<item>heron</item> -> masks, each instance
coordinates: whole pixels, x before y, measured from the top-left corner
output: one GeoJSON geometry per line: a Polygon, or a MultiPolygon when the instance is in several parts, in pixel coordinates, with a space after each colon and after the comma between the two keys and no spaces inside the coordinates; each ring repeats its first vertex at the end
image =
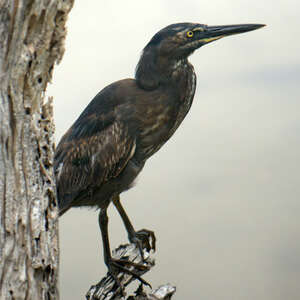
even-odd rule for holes
{"type": "Polygon", "coordinates": [[[135,77],[117,81],[102,89],[92,100],[74,123],[61,139],[56,149],[54,166],[56,179],[59,214],[62,215],[72,207],[95,207],[100,210],[98,220],[102,236],[104,260],[109,272],[119,285],[117,276],[120,271],[127,272],[133,275],[146,284],[144,280],[124,265],[122,261],[114,259],[111,254],[108,233],[108,220],[107,209],[110,203],[114,204],[120,215],[127,230],[129,241],[136,244],[141,251],[143,240],[152,238],[152,248],[156,247],[154,232],[144,229],[136,232],[120,201],[120,194],[132,187],[136,178],[143,169],[147,160],[153,155],[169,140],[185,118],[191,107],[196,89],[196,75],[192,66],[188,59],[191,54],[203,46],[227,36],[246,32],[258,29],[266,25],[260,24],[248,24],[213,26],[195,23],[176,23],[168,26],[156,33],[145,47],[136,68],[135,77]]]}

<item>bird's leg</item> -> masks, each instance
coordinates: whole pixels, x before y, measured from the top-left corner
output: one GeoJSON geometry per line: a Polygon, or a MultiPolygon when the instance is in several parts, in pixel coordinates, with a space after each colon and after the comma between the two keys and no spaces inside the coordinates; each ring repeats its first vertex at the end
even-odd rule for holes
{"type": "Polygon", "coordinates": [[[131,243],[135,243],[139,249],[140,252],[143,259],[144,260],[143,248],[146,248],[149,252],[152,248],[155,252],[155,246],[156,238],[154,232],[146,229],[138,230],[140,231],[135,231],[133,226],[122,205],[121,204],[119,195],[117,195],[112,198],[114,204],[118,211],[122,219],[127,231],[129,240],[131,243]],[[151,238],[152,242],[150,244],[150,240],[151,238]]]}
{"type": "Polygon", "coordinates": [[[120,289],[123,294],[124,288],[119,279],[118,276],[119,273],[122,272],[132,275],[133,277],[137,279],[143,284],[147,285],[151,287],[151,285],[143,279],[137,274],[133,271],[125,267],[127,265],[143,270],[148,268],[145,266],[134,263],[127,260],[117,259],[113,259],[111,255],[108,234],[108,224],[107,207],[101,209],[99,215],[99,219],[98,219],[102,237],[103,243],[104,261],[108,269],[109,274],[113,277],[117,285],[120,289]]]}

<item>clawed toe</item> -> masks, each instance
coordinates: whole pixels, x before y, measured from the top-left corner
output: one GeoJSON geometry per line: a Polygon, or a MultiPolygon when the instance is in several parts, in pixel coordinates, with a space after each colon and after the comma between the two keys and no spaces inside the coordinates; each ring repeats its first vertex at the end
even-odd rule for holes
{"type": "Polygon", "coordinates": [[[142,240],[144,248],[148,249],[147,250],[147,251],[154,250],[155,252],[156,248],[156,238],[154,232],[150,230],[144,229],[137,231],[136,233],[139,239],[140,238],[142,240]]]}
{"type": "Polygon", "coordinates": [[[121,283],[118,277],[119,273],[125,273],[130,275],[141,282],[141,284],[149,286],[151,289],[151,285],[140,276],[135,270],[138,270],[142,272],[147,270],[150,269],[146,266],[129,261],[121,259],[112,259],[107,263],[108,271],[108,272],[113,278],[117,287],[116,290],[119,288],[120,292],[124,295],[124,287],[121,283]],[[128,268],[133,266],[133,270],[128,268]]]}
{"type": "Polygon", "coordinates": [[[143,264],[136,263],[128,260],[122,259],[114,259],[114,262],[123,267],[126,266],[131,266],[140,271],[145,271],[150,269],[149,267],[143,264]]]}
{"type": "Polygon", "coordinates": [[[143,261],[145,261],[143,249],[145,249],[149,252],[150,250],[154,250],[155,252],[156,246],[156,238],[154,232],[146,229],[143,229],[136,232],[129,237],[130,241],[131,242],[137,245],[137,246],[142,257],[143,261]]]}

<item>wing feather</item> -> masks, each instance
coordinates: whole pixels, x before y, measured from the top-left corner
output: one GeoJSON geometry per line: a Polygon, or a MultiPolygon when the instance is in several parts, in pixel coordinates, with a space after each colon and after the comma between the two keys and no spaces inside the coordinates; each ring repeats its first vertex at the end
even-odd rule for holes
{"type": "Polygon", "coordinates": [[[88,193],[94,189],[99,189],[104,184],[110,180],[118,176],[126,166],[130,158],[133,156],[135,148],[135,142],[134,138],[130,136],[129,131],[125,124],[111,117],[110,122],[103,122],[103,119],[98,118],[98,123],[95,115],[90,115],[89,117],[74,124],[64,136],[58,146],[55,155],[55,169],[58,197],[60,210],[67,210],[72,204],[78,195],[84,193],[88,193]]]}

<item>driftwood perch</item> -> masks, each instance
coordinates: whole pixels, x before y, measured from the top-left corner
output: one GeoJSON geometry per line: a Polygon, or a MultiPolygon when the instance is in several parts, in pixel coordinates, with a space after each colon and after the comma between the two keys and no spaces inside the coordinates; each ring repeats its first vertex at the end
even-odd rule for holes
{"type": "MultiPolygon", "coordinates": [[[[169,284],[163,285],[158,288],[153,290],[149,293],[145,293],[141,284],[135,293],[136,294],[127,297],[120,294],[120,289],[116,287],[115,283],[111,275],[107,274],[100,282],[95,285],[91,286],[91,287],[86,295],[86,300],[126,300],[169,300],[177,289],[169,284]]],[[[150,270],[155,264],[153,256],[153,251],[148,252],[145,248],[144,251],[144,257],[145,261],[143,262],[139,251],[137,247],[133,244],[129,244],[125,245],[122,245],[115,249],[112,254],[115,259],[119,259],[128,260],[129,262],[133,262],[137,264],[142,264],[148,268],[144,271],[129,265],[128,268],[136,273],[140,276],[144,274],[150,270]]],[[[133,276],[125,273],[120,273],[119,276],[120,283],[125,287],[129,285],[132,281],[136,280],[133,276]]]]}

